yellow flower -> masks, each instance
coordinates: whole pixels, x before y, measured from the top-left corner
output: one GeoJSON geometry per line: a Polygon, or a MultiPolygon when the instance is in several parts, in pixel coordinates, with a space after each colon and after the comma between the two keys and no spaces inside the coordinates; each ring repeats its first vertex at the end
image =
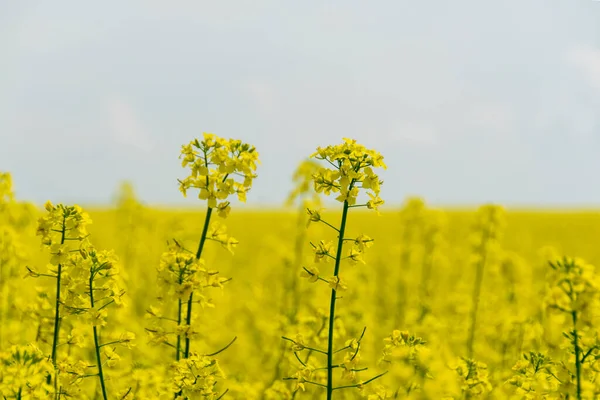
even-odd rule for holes
{"type": "Polygon", "coordinates": [[[235,246],[236,248],[239,243],[240,242],[236,239],[232,237],[228,237],[226,242],[224,245],[227,250],[233,254],[234,252],[235,246]]]}
{"type": "Polygon", "coordinates": [[[129,331],[122,334],[119,340],[120,343],[126,347],[130,349],[135,346],[135,345],[134,341],[136,337],[135,333],[129,331]]]}
{"type": "Polygon", "coordinates": [[[231,211],[230,202],[226,201],[228,202],[222,202],[217,205],[218,213],[219,217],[223,218],[227,218],[229,215],[231,211]]]}
{"type": "Polygon", "coordinates": [[[370,198],[370,199],[367,203],[367,207],[370,209],[378,210],[379,207],[384,204],[384,201],[377,195],[375,195],[371,193],[367,193],[370,198]]]}
{"type": "Polygon", "coordinates": [[[300,274],[301,278],[302,277],[308,278],[309,281],[314,283],[318,280],[319,276],[319,272],[318,268],[314,266],[309,266],[311,267],[303,267],[303,269],[300,274]]]}
{"type": "Polygon", "coordinates": [[[307,209],[307,214],[309,215],[309,219],[307,225],[308,226],[309,226],[311,222],[317,222],[321,221],[321,215],[319,210],[315,210],[308,208],[307,209]]]}
{"type": "Polygon", "coordinates": [[[104,349],[104,354],[106,358],[106,363],[109,367],[113,367],[117,365],[121,358],[116,352],[115,349],[109,346],[105,346],[104,349]]]}
{"type": "Polygon", "coordinates": [[[373,244],[374,240],[368,236],[364,234],[359,235],[354,241],[354,243],[357,247],[359,251],[364,252],[365,249],[371,247],[373,244]]]}
{"type": "Polygon", "coordinates": [[[331,242],[325,242],[324,240],[320,240],[317,246],[313,246],[313,250],[315,253],[314,262],[320,262],[324,257],[326,262],[328,260],[326,259],[331,257],[331,252],[333,247],[333,243],[331,242]]]}
{"type": "Polygon", "coordinates": [[[353,246],[353,247],[350,248],[348,257],[351,261],[355,263],[360,262],[364,264],[366,263],[362,257],[362,253],[359,248],[353,246]]]}
{"type": "Polygon", "coordinates": [[[51,256],[50,260],[51,264],[55,265],[64,264],[68,260],[69,256],[69,251],[67,246],[59,243],[55,243],[51,245],[51,256]]]}
{"type": "Polygon", "coordinates": [[[347,285],[343,282],[339,276],[334,276],[328,279],[329,286],[334,290],[337,291],[343,291],[347,290],[347,285]]]}

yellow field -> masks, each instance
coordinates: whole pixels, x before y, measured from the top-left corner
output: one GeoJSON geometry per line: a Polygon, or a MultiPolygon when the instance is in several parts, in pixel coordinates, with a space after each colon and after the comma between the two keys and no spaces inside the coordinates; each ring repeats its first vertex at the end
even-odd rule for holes
{"type": "MultiPolygon", "coordinates": [[[[476,210],[434,210],[418,199],[409,199],[401,209],[382,209],[380,214],[353,206],[351,197],[329,204],[322,214],[318,207],[249,211],[236,205],[226,220],[215,216],[208,225],[206,210],[151,209],[138,203],[126,185],[116,208],[82,210],[48,203],[42,211],[13,199],[9,175],[1,175],[0,190],[0,397],[6,399],[303,399],[408,399],[590,399],[599,397],[600,343],[597,334],[600,300],[600,282],[592,266],[600,262],[600,212],[519,211],[488,205],[476,210]],[[328,333],[331,309],[335,309],[333,336],[328,333]]],[[[210,207],[225,216],[230,203],[213,203],[210,207]]],[[[352,179],[366,187],[371,171],[352,179]]]]}
{"type": "MultiPolygon", "coordinates": [[[[337,339],[341,348],[347,338],[357,337],[366,325],[361,364],[370,368],[359,374],[365,379],[378,372],[391,371],[372,385],[386,387],[391,394],[400,388],[397,398],[462,398],[460,386],[466,383],[452,368],[465,353],[474,274],[470,242],[474,213],[470,211],[447,211],[431,262],[423,250],[427,243],[420,230],[426,223],[427,213],[411,226],[405,214],[387,210],[380,216],[357,211],[350,219],[351,233],[369,232],[376,242],[366,258],[366,265],[346,266],[348,286],[339,307],[341,321],[337,339]],[[428,342],[421,362],[431,369],[430,376],[420,379],[412,360],[390,365],[380,363],[384,342],[394,329],[406,330],[428,342]],[[432,262],[429,293],[423,299],[420,292],[424,263],[432,262]],[[408,396],[411,385],[421,387],[408,396]],[[425,305],[430,311],[424,316],[420,316],[425,305]]],[[[299,277],[300,267],[296,265],[294,243],[306,224],[298,226],[295,212],[234,212],[228,220],[229,231],[240,243],[233,256],[216,244],[206,251],[206,263],[233,280],[210,293],[216,306],[200,311],[196,322],[201,334],[194,348],[207,354],[221,348],[237,335],[237,341],[217,357],[226,376],[218,384],[232,398],[289,398],[295,382],[281,380],[297,371],[290,348],[280,336],[294,337],[300,329],[309,343],[320,343],[310,336],[327,314],[327,291],[299,277]],[[299,325],[290,323],[297,318],[299,325]]],[[[486,363],[489,386],[480,398],[507,398],[516,388],[506,382],[516,373],[511,367],[528,351],[548,352],[558,362],[569,362],[568,349],[562,349],[562,332],[570,329],[562,319],[550,319],[543,308],[548,268],[543,248],[548,245],[565,254],[580,256],[593,263],[600,260],[600,214],[591,212],[514,212],[507,213],[507,226],[498,253],[485,267],[474,354],[475,361],[486,363]]],[[[118,349],[121,361],[110,370],[109,389],[114,393],[132,386],[137,398],[153,398],[158,385],[168,380],[168,368],[173,359],[173,350],[165,345],[150,346],[145,328],[151,326],[145,310],[156,302],[156,270],[167,240],[176,238],[193,249],[205,211],[149,210],[128,212],[121,210],[89,210],[93,223],[89,229],[96,247],[114,249],[120,259],[127,293],[125,306],[112,315],[111,329],[133,331],[137,337],[134,349],[118,349]]],[[[19,225],[17,243],[2,237],[2,326],[0,345],[5,352],[12,345],[36,344],[43,352],[48,352],[48,340],[37,335],[40,323],[36,316],[36,291],[51,296],[52,282],[26,277],[26,265],[44,268],[48,258],[35,237],[35,221],[19,225]],[[22,253],[16,262],[11,254],[13,245],[19,245],[22,253]]],[[[303,263],[311,263],[310,242],[327,233],[323,226],[312,226],[303,247],[303,263]]],[[[318,398],[321,388],[309,386],[295,398],[318,398]]],[[[81,384],[82,392],[92,398],[97,383],[89,378],[81,384]]],[[[340,391],[340,398],[359,398],[359,390],[340,391]]],[[[90,359],[89,351],[77,350],[84,360],[90,359]]],[[[315,366],[324,363],[316,354],[311,359],[315,366]]],[[[10,389],[0,385],[6,398],[12,398],[10,389]]],[[[340,216],[332,212],[328,219],[333,222],[340,216]]],[[[411,358],[399,353],[397,359],[411,358]]]]}

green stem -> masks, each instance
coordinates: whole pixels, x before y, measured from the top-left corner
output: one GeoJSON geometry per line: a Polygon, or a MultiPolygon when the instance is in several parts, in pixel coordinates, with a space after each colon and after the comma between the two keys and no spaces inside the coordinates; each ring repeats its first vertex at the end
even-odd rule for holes
{"type": "MultiPolygon", "coordinates": [[[[179,334],[177,335],[176,356],[176,361],[180,361],[181,341],[181,335],[179,334]]],[[[178,315],[177,324],[178,328],[181,324],[182,316],[182,300],[178,298],[178,315]]]]}
{"type": "Polygon", "coordinates": [[[481,258],[480,262],[477,264],[475,280],[472,297],[472,307],[470,317],[470,322],[469,335],[467,343],[467,352],[469,360],[473,358],[473,350],[474,344],[478,310],[480,299],[481,289],[485,264],[486,264],[487,254],[486,248],[489,234],[485,229],[479,251],[481,258]]]}
{"type": "Polygon", "coordinates": [[[58,341],[59,335],[59,328],[60,316],[59,312],[60,300],[60,289],[61,283],[62,265],[60,264],[58,265],[57,278],[56,292],[55,309],[54,332],[52,350],[52,354],[51,358],[54,366],[56,366],[57,350],[58,341]]]}
{"type": "MultiPolygon", "coordinates": [[[[51,357],[52,361],[55,371],[55,375],[57,374],[56,366],[58,339],[59,341],[60,315],[60,296],[62,268],[62,264],[59,263],[57,273],[56,295],[55,304],[55,316],[54,325],[53,340],[51,357]]],[[[62,226],[61,233],[61,245],[63,245],[65,241],[66,225],[66,217],[63,216],[62,226]]],[[[51,376],[48,376],[48,383],[50,383],[51,376]]],[[[55,376],[55,386],[57,379],[55,376]]]]}
{"type": "MultiPolygon", "coordinates": [[[[100,382],[103,398],[105,400],[107,400],[107,396],[105,384],[104,379],[100,349],[97,327],[94,324],[93,329],[93,333],[97,363],[98,367],[98,375],[100,382]]],[[[90,298],[91,308],[94,309],[94,301],[93,292],[94,294],[93,285],[93,281],[95,274],[94,270],[90,270],[89,289],[90,287],[90,298]]]]}
{"type": "MultiPolygon", "coordinates": [[[[333,344],[334,326],[336,297],[336,290],[332,289],[331,293],[329,321],[328,338],[327,363],[327,370],[328,374],[327,381],[327,400],[331,400],[333,393],[333,344]]],[[[334,272],[334,277],[338,277],[342,255],[343,242],[349,205],[347,201],[344,201],[343,211],[339,233],[337,251],[334,272]]]]}
{"type": "Polygon", "coordinates": [[[107,396],[102,366],[101,359],[99,341],[98,337],[97,328],[96,326],[93,326],[93,330],[96,356],[98,365],[98,374],[101,386],[103,398],[105,400],[107,400],[107,396]]]}
{"type": "Polygon", "coordinates": [[[582,370],[580,355],[580,349],[578,341],[577,320],[577,315],[576,311],[571,311],[573,326],[574,345],[575,355],[576,376],[577,386],[577,400],[582,400],[581,393],[581,368],[582,370]]]}
{"type": "MultiPolygon", "coordinates": [[[[181,298],[178,299],[178,304],[177,323],[178,329],[181,325],[182,319],[182,311],[183,303],[181,298]]],[[[181,334],[177,334],[176,357],[176,361],[179,361],[181,357],[181,334]]],[[[183,282],[183,273],[180,269],[179,274],[178,282],[181,286],[183,282]]]]}
{"type": "MultiPolygon", "coordinates": [[[[206,215],[203,229],[202,234],[196,255],[196,259],[200,259],[206,239],[207,234],[210,220],[212,212],[212,208],[208,207],[206,215]]],[[[190,294],[188,301],[187,308],[186,323],[188,327],[191,326],[192,312],[193,294],[193,290],[190,294]]],[[[189,358],[190,348],[190,338],[186,336],[185,343],[185,347],[184,358],[189,358]]]]}

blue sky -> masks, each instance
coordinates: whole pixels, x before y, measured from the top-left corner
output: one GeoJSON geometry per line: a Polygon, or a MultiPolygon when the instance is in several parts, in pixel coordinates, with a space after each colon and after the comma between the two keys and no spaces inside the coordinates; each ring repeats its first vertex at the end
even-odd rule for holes
{"type": "Polygon", "coordinates": [[[194,199],[184,200],[178,191],[176,179],[185,175],[177,159],[180,146],[205,131],[254,143],[262,156],[259,177],[247,201],[253,206],[281,204],[291,187],[290,178],[298,162],[316,148],[350,137],[383,152],[388,165],[381,197],[396,205],[408,195],[421,194],[431,203],[443,205],[474,204],[491,201],[512,205],[599,205],[600,193],[600,2],[591,0],[415,1],[187,1],[24,2],[0,1],[0,170],[12,171],[19,198],[97,204],[110,202],[120,180],[132,180],[142,200],[152,204],[194,204],[194,199]]]}

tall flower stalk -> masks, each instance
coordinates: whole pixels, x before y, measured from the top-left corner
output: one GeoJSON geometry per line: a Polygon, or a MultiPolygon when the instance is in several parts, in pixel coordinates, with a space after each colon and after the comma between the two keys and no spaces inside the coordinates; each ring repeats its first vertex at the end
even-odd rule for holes
{"type": "MultiPolygon", "coordinates": [[[[185,197],[188,190],[192,188],[199,190],[198,198],[207,201],[207,209],[203,227],[195,257],[200,262],[206,240],[220,240],[209,235],[209,230],[212,213],[215,208],[220,217],[225,218],[229,215],[231,208],[230,203],[227,199],[232,195],[237,195],[238,201],[245,202],[247,191],[251,188],[258,162],[258,153],[253,145],[244,143],[239,140],[221,138],[209,133],[204,133],[202,140],[195,139],[188,144],[183,146],[181,151],[182,167],[189,167],[191,174],[180,182],[180,190],[185,197]]],[[[187,300],[185,323],[188,328],[192,325],[192,312],[194,293],[192,289],[187,300]]],[[[191,340],[190,335],[186,333],[185,342],[184,358],[189,358],[190,354],[191,340]]],[[[226,243],[220,242],[230,248],[238,243],[232,238],[228,238],[226,243]]],[[[179,313],[177,321],[181,321],[181,303],[178,307],[179,313]]],[[[176,352],[179,356],[179,347],[176,352]]]]}
{"type": "Polygon", "coordinates": [[[15,197],[10,173],[0,171],[0,350],[5,348],[6,340],[13,333],[8,329],[11,319],[17,317],[10,307],[11,301],[11,292],[17,289],[20,282],[21,268],[28,256],[20,232],[28,230],[32,219],[29,212],[29,204],[17,201],[15,197]]]}
{"type": "Polygon", "coordinates": [[[444,237],[443,233],[445,222],[445,215],[443,211],[431,209],[427,211],[423,230],[424,252],[421,269],[421,273],[419,285],[419,301],[421,310],[418,321],[422,321],[431,311],[431,296],[433,292],[432,287],[432,274],[435,273],[434,269],[436,262],[440,257],[441,249],[444,244],[444,237]]]}
{"type": "Polygon", "coordinates": [[[172,368],[175,397],[194,398],[199,395],[208,400],[221,398],[224,394],[217,392],[216,378],[223,376],[217,361],[213,357],[233,344],[235,338],[220,351],[202,355],[193,350],[192,341],[199,333],[193,323],[195,313],[194,304],[199,304],[202,308],[213,306],[210,298],[205,297],[205,291],[210,288],[220,288],[230,279],[219,276],[219,272],[207,266],[202,256],[207,241],[217,242],[232,253],[238,242],[228,234],[225,225],[213,220],[215,215],[225,220],[231,211],[230,197],[236,195],[239,202],[245,202],[247,193],[251,188],[259,159],[255,147],[235,139],[224,139],[209,133],[204,133],[202,140],[195,139],[181,149],[182,167],[190,168],[190,175],[179,181],[181,191],[185,197],[190,189],[198,189],[198,199],[207,201],[207,208],[196,251],[187,250],[178,240],[173,240],[162,257],[158,270],[158,277],[161,303],[174,297],[177,301],[175,317],[170,315],[170,306],[151,307],[146,311],[154,320],[153,326],[147,329],[153,342],[170,346],[175,350],[175,363],[172,368]],[[170,321],[177,324],[174,330],[163,327],[162,321],[170,321]]]}
{"type": "MultiPolygon", "coordinates": [[[[115,256],[110,252],[98,252],[91,246],[81,251],[81,263],[88,276],[88,290],[81,295],[89,297],[89,309],[84,311],[89,319],[92,329],[94,344],[94,350],[96,358],[97,375],[101,389],[103,400],[108,399],[104,369],[105,361],[109,366],[119,359],[111,345],[122,344],[128,346],[135,337],[133,333],[126,333],[116,340],[104,343],[100,342],[99,327],[106,325],[106,311],[107,307],[114,304],[119,305],[124,292],[115,281],[118,270],[115,256]],[[104,357],[102,357],[102,350],[104,350],[104,357]]],[[[73,313],[81,313],[82,309],[74,308],[73,313]]]]}
{"type": "Polygon", "coordinates": [[[474,246],[473,250],[475,270],[475,279],[473,287],[471,309],[469,317],[469,327],[467,343],[467,349],[468,359],[472,359],[474,354],[474,346],[476,334],[478,311],[479,307],[485,267],[501,235],[504,222],[504,211],[502,207],[494,205],[483,205],[477,212],[473,240],[474,238],[474,246]]]}
{"type": "Polygon", "coordinates": [[[312,189],[313,183],[313,174],[317,172],[320,167],[319,163],[313,160],[303,160],[294,173],[293,178],[295,186],[289,195],[286,204],[289,205],[298,204],[298,214],[293,259],[288,261],[289,269],[286,279],[286,288],[282,304],[282,312],[286,314],[290,323],[295,325],[300,303],[300,292],[296,272],[301,265],[303,257],[307,231],[306,218],[306,208],[319,208],[321,205],[321,199],[319,194],[312,189]]]}
{"type": "MultiPolygon", "coordinates": [[[[600,280],[596,274],[593,266],[581,260],[565,257],[561,259],[550,261],[549,288],[546,300],[546,306],[549,310],[563,314],[570,325],[570,330],[562,334],[568,341],[568,346],[571,356],[569,361],[574,364],[574,371],[569,371],[569,375],[574,382],[570,382],[570,386],[575,389],[574,397],[578,400],[585,398],[596,398],[597,393],[585,392],[590,390],[590,384],[584,381],[594,374],[586,374],[585,369],[594,370],[597,356],[600,345],[597,338],[597,334],[593,332],[594,322],[597,322],[596,310],[600,307],[600,280]]],[[[561,383],[567,386],[567,381],[561,383]]]]}
{"type": "Polygon", "coordinates": [[[327,400],[332,400],[334,390],[350,388],[360,388],[383,375],[378,375],[366,381],[358,380],[357,373],[365,369],[358,368],[360,346],[366,327],[358,339],[349,340],[344,347],[335,350],[335,337],[336,303],[340,292],[347,289],[346,283],[341,277],[341,261],[347,260],[353,263],[364,262],[362,256],[366,248],[372,245],[373,240],[364,234],[354,238],[345,237],[349,211],[352,208],[364,207],[376,210],[384,201],[379,197],[381,181],[372,168],[385,167],[383,156],[374,150],[370,150],[350,139],[345,139],[342,144],[320,148],[310,157],[326,162],[328,166],[319,168],[313,175],[313,183],[315,191],[326,195],[337,194],[336,200],[342,203],[342,214],[339,228],[324,220],[319,210],[308,209],[309,222],[322,223],[337,232],[336,246],[331,242],[323,240],[316,244],[311,243],[315,256],[314,260],[316,264],[330,260],[334,262],[333,275],[323,278],[317,266],[303,267],[302,275],[312,282],[324,282],[331,288],[328,323],[327,349],[323,350],[307,346],[301,337],[294,339],[283,337],[283,339],[292,342],[295,354],[304,349],[327,356],[327,365],[323,368],[315,368],[303,362],[296,356],[303,366],[291,379],[296,380],[296,389],[304,389],[305,383],[323,387],[326,391],[327,400]],[[333,371],[340,367],[349,383],[341,386],[334,386],[333,371]],[[322,370],[327,372],[326,385],[314,380],[313,373],[322,370]],[[334,356],[347,349],[343,363],[334,364],[334,356]],[[364,203],[357,202],[361,190],[367,193],[369,200],[364,203]],[[353,244],[344,257],[344,245],[347,241],[353,244]]]}
{"type": "MultiPolygon", "coordinates": [[[[112,305],[121,305],[124,292],[118,280],[117,260],[113,253],[105,251],[99,252],[89,243],[86,227],[91,221],[86,213],[78,206],[54,205],[48,201],[45,206],[47,214],[39,219],[38,234],[42,236],[42,243],[50,248],[51,257],[50,261],[51,267],[49,273],[40,273],[28,267],[30,277],[53,277],[57,282],[52,350],[50,358],[54,367],[54,397],[70,396],[83,379],[91,377],[98,377],[102,398],[107,400],[108,396],[104,366],[112,366],[121,358],[116,354],[114,346],[120,344],[129,347],[135,337],[134,333],[127,332],[112,340],[101,343],[99,328],[106,325],[107,308],[112,305]],[[82,359],[76,360],[72,354],[59,360],[58,353],[59,346],[66,345],[65,353],[72,353],[68,349],[72,343],[82,343],[85,335],[78,329],[73,329],[69,335],[61,335],[61,323],[67,315],[76,315],[83,324],[91,327],[96,364],[92,365],[82,359]],[[90,368],[96,368],[96,373],[89,372],[90,368]]],[[[52,378],[49,374],[47,382],[51,384],[52,378]]]]}
{"type": "Polygon", "coordinates": [[[423,231],[425,217],[427,210],[424,200],[418,197],[412,197],[406,201],[400,212],[400,221],[401,231],[400,238],[401,244],[399,273],[395,290],[397,298],[395,307],[394,318],[394,326],[403,326],[405,322],[407,312],[410,306],[410,300],[416,297],[411,289],[415,282],[411,282],[410,278],[413,274],[414,255],[423,241],[424,232],[423,231]]]}
{"type": "MultiPolygon", "coordinates": [[[[49,273],[39,273],[29,269],[30,275],[35,277],[44,276],[56,279],[56,286],[54,308],[54,318],[51,354],[51,360],[55,370],[55,389],[58,393],[57,380],[57,353],[60,334],[61,310],[63,285],[62,281],[64,264],[69,260],[72,252],[76,251],[88,235],[86,226],[91,223],[88,215],[78,206],[65,206],[61,204],[54,206],[49,200],[45,205],[46,214],[38,219],[37,235],[41,236],[42,245],[50,249],[50,263],[51,267],[49,273]]],[[[52,380],[49,375],[48,381],[52,380]]]]}

